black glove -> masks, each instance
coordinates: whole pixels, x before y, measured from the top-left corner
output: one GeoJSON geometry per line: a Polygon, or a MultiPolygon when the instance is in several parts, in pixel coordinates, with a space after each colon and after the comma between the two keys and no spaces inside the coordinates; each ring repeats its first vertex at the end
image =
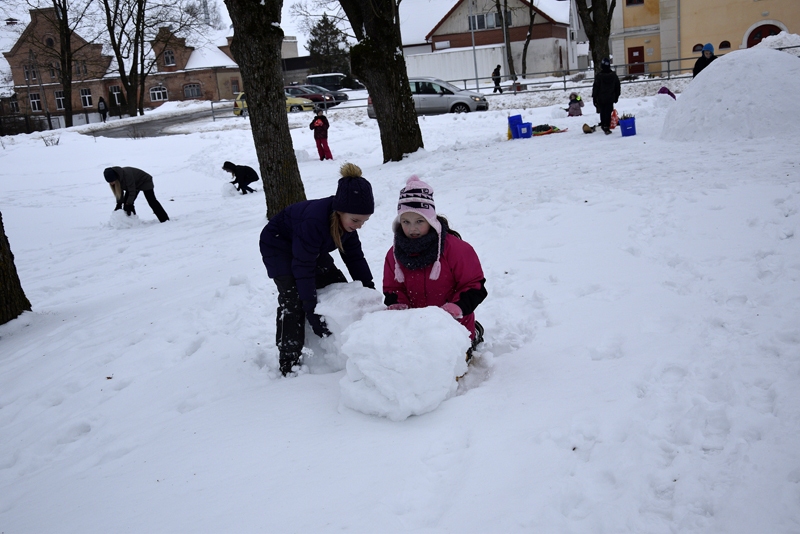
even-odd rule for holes
{"type": "Polygon", "coordinates": [[[122,209],[122,204],[121,202],[117,202],[114,211],[116,211],[122,209]]]}
{"type": "Polygon", "coordinates": [[[136,213],[133,205],[131,204],[126,204],[124,207],[125,214],[129,216],[133,214],[135,215],[136,213]]]}
{"type": "Polygon", "coordinates": [[[362,281],[362,285],[366,288],[373,289],[375,289],[375,286],[374,281],[370,280],[368,281],[362,281]]]}
{"type": "Polygon", "coordinates": [[[308,321],[316,335],[322,338],[332,335],[328,329],[324,317],[317,314],[308,314],[307,317],[308,321]]]}

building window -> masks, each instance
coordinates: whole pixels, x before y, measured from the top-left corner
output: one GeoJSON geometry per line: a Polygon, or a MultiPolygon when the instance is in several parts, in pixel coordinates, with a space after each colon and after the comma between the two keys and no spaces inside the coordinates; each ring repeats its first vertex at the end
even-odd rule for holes
{"type": "Polygon", "coordinates": [[[199,84],[188,84],[184,86],[184,94],[185,98],[197,98],[201,96],[201,88],[199,84]]]}
{"type": "MultiPolygon", "coordinates": [[[[502,27],[502,18],[501,14],[494,12],[475,15],[468,17],[468,30],[479,30],[497,28],[502,27]]],[[[505,16],[506,26],[510,27],[512,24],[512,17],[510,11],[506,11],[505,16]]]]}
{"type": "Polygon", "coordinates": [[[54,42],[53,38],[49,37],[48,36],[45,40],[45,43],[47,47],[52,48],[54,47],[54,42]]]}
{"type": "Polygon", "coordinates": [[[40,97],[39,93],[30,93],[29,98],[31,110],[34,112],[41,112],[42,110],[40,97]]]}
{"type": "Polygon", "coordinates": [[[240,92],[238,79],[232,79],[231,82],[231,90],[234,95],[240,92]]]}
{"type": "Polygon", "coordinates": [[[19,104],[17,100],[13,98],[10,102],[10,108],[12,113],[19,113],[19,104]]]}
{"type": "Polygon", "coordinates": [[[637,5],[644,4],[644,0],[626,0],[626,5],[630,6],[631,5],[637,5]]]}
{"type": "Polygon", "coordinates": [[[726,49],[730,49],[731,47],[731,45],[729,41],[722,41],[719,45],[718,49],[719,48],[721,50],[726,49]]]}
{"type": "Polygon", "coordinates": [[[121,96],[122,98],[120,86],[114,86],[110,86],[109,89],[110,99],[113,104],[111,105],[121,106],[121,96]]]}
{"type": "Polygon", "coordinates": [[[65,108],[65,103],[64,92],[60,90],[59,91],[55,91],[55,95],[56,109],[59,110],[64,110],[65,108]]]}
{"type": "Polygon", "coordinates": [[[82,106],[85,108],[92,106],[92,101],[91,90],[88,88],[82,88],[80,91],[82,106]]]}
{"type": "Polygon", "coordinates": [[[50,72],[51,80],[57,79],[56,78],[57,69],[57,65],[56,63],[52,63],[50,66],[50,72]]]}
{"type": "Polygon", "coordinates": [[[165,50],[164,53],[164,62],[165,66],[173,66],[177,63],[175,63],[175,59],[174,52],[171,50],[165,50]]]}
{"type": "Polygon", "coordinates": [[[168,100],[168,96],[167,89],[162,86],[157,86],[150,89],[150,96],[151,102],[155,102],[164,101],[168,100]]]}
{"type": "Polygon", "coordinates": [[[24,75],[26,81],[37,81],[37,71],[34,65],[24,65],[24,75]]]}
{"type": "Polygon", "coordinates": [[[694,45],[692,49],[693,52],[702,52],[703,46],[703,44],[699,44],[694,45]]]}

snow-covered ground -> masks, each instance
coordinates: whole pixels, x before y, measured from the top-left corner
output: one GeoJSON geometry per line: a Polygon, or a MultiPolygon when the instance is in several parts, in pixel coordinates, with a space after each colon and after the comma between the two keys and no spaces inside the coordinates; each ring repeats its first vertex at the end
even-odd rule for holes
{"type": "MultiPolygon", "coordinates": [[[[598,121],[589,103],[582,118],[565,118],[566,97],[540,108],[537,94],[493,97],[490,112],[419,118],[426,148],[397,163],[383,164],[377,125],[361,107],[330,110],[332,162],[317,160],[308,114],[290,115],[293,140],[308,198],[333,194],[341,162],[359,164],[376,192],[376,212],[359,235],[379,284],[399,189],[415,173],[435,187],[437,208],[480,254],[490,296],[476,311],[487,339],[467,376],[413,417],[366,415],[375,396],[354,394],[353,375],[343,370],[342,352],[363,359],[453,336],[434,313],[423,322],[382,310],[354,284],[328,292],[328,313],[342,323],[329,348],[312,339],[307,369],[295,378],[279,378],[274,341],[276,292],[261,263],[257,241],[266,218],[264,197],[233,192],[222,161],[258,166],[247,119],[232,118],[179,127],[173,137],[115,140],[60,130],[58,146],[45,146],[41,134],[1,138],[0,209],[22,284],[34,309],[0,328],[0,533],[169,532],[331,532],[788,533],[800,531],[800,167],[797,96],[800,87],[800,60],[782,52],[755,49],[728,53],[710,66],[678,96],[624,93],[616,109],[636,115],[636,136],[582,134],[581,125],[598,121]],[[101,171],[111,165],[134,165],[154,174],[157,195],[172,219],[160,225],[142,198],[136,218],[118,213],[101,171]],[[532,124],[554,124],[566,133],[507,141],[507,115],[519,113],[532,124]],[[343,344],[369,340],[368,350],[343,344]],[[755,115],[775,128],[751,124],[755,115]]],[[[415,352],[401,369],[420,374],[426,367],[415,352]]]]}

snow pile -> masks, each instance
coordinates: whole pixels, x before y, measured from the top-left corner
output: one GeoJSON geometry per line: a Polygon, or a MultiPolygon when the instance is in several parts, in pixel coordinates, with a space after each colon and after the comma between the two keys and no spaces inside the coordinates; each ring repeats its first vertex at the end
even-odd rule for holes
{"type": "Polygon", "coordinates": [[[360,281],[352,283],[338,283],[318,290],[318,303],[314,311],[325,318],[328,328],[333,335],[322,340],[313,333],[310,325],[306,324],[306,339],[304,363],[308,365],[310,372],[317,374],[344,370],[347,357],[342,353],[343,333],[350,325],[359,321],[365,314],[386,309],[382,301],[382,294],[378,291],[363,287],[360,281]]]}
{"type": "Polygon", "coordinates": [[[796,56],[800,56],[800,35],[782,32],[777,35],[764,38],[761,42],[757,44],[754,48],[769,48],[774,49],[792,47],[798,47],[784,50],[784,51],[796,56]]]}
{"type": "Polygon", "coordinates": [[[786,120],[786,117],[800,117],[800,101],[792,96],[800,93],[800,60],[792,55],[767,48],[753,48],[734,52],[721,57],[709,65],[688,86],[674,105],[670,107],[665,117],[661,137],[666,140],[703,141],[714,138],[718,139],[776,137],[800,135],[800,123],[795,120],[786,120]]]}
{"type": "Polygon", "coordinates": [[[362,320],[351,325],[343,334],[342,352],[348,356],[346,375],[340,380],[341,404],[362,413],[386,417],[394,421],[401,421],[412,415],[419,415],[432,411],[456,392],[458,382],[454,379],[466,372],[465,354],[471,344],[467,330],[447,313],[436,307],[399,311],[383,311],[365,316],[362,320]]]}

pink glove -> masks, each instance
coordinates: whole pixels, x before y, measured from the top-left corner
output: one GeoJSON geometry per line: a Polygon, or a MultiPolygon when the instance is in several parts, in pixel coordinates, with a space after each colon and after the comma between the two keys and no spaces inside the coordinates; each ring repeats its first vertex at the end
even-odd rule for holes
{"type": "Polygon", "coordinates": [[[449,302],[440,307],[447,312],[456,319],[459,319],[463,317],[463,313],[460,307],[453,303],[449,302]]]}
{"type": "Polygon", "coordinates": [[[406,304],[401,303],[397,303],[395,304],[390,305],[386,308],[389,310],[404,310],[408,309],[408,305],[406,304]]]}

